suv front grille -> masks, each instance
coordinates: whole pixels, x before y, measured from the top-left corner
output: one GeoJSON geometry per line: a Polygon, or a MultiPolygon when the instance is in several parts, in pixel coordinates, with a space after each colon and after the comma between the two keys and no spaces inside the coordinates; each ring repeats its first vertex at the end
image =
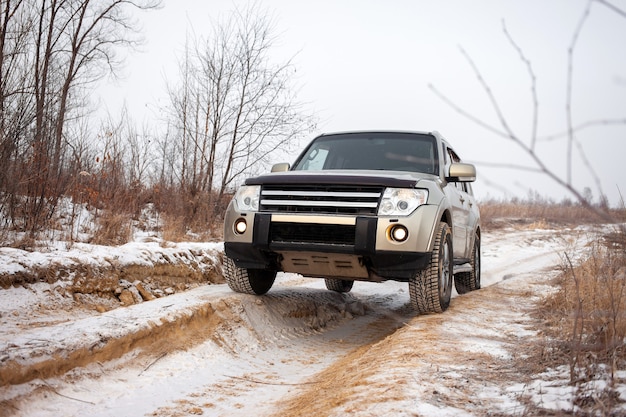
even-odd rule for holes
{"type": "Polygon", "coordinates": [[[261,194],[260,210],[265,212],[292,213],[311,213],[334,214],[363,215],[376,215],[380,198],[383,191],[383,187],[372,186],[326,185],[319,185],[283,184],[281,185],[263,185],[261,194]]]}

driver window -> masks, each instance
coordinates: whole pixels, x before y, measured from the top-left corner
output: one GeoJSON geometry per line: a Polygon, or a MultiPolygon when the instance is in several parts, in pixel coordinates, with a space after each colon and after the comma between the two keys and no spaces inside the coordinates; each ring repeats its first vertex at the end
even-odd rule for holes
{"type": "Polygon", "coordinates": [[[460,163],[461,161],[457,154],[451,149],[447,147],[447,151],[449,155],[452,162],[455,163],[460,163]]]}

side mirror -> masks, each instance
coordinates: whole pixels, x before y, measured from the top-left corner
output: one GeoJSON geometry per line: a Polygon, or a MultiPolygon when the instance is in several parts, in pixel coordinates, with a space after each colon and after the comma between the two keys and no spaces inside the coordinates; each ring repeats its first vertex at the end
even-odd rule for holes
{"type": "Polygon", "coordinates": [[[288,163],[277,163],[279,164],[274,164],[271,169],[271,172],[284,172],[289,171],[290,167],[290,164],[288,163]]]}
{"type": "Polygon", "coordinates": [[[471,164],[461,163],[453,163],[450,167],[449,174],[446,180],[452,182],[472,182],[476,180],[476,170],[475,166],[471,164]]]}

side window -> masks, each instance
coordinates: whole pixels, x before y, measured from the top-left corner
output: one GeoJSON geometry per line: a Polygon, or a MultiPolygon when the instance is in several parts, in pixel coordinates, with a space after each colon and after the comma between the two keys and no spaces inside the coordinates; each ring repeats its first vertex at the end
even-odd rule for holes
{"type": "Polygon", "coordinates": [[[451,148],[447,148],[447,152],[449,155],[452,162],[456,163],[460,163],[461,161],[461,160],[458,156],[451,148]]]}
{"type": "MultiPolygon", "coordinates": [[[[455,151],[448,147],[446,149],[446,156],[449,156],[451,163],[460,163],[461,161],[460,157],[454,152],[455,151]]],[[[467,183],[460,182],[456,182],[455,185],[458,190],[467,193],[468,191],[468,187],[467,183]]]]}

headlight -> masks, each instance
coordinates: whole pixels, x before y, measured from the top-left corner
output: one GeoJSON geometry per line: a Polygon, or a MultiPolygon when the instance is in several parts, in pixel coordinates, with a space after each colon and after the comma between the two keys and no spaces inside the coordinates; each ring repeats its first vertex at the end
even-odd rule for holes
{"type": "Polygon", "coordinates": [[[259,207],[260,193],[260,186],[243,186],[239,188],[234,198],[240,211],[258,211],[259,207]]]}
{"type": "Polygon", "coordinates": [[[428,191],[423,189],[408,189],[386,188],[381,201],[378,212],[378,215],[385,216],[407,216],[414,212],[418,207],[426,203],[428,198],[428,191]]]}

